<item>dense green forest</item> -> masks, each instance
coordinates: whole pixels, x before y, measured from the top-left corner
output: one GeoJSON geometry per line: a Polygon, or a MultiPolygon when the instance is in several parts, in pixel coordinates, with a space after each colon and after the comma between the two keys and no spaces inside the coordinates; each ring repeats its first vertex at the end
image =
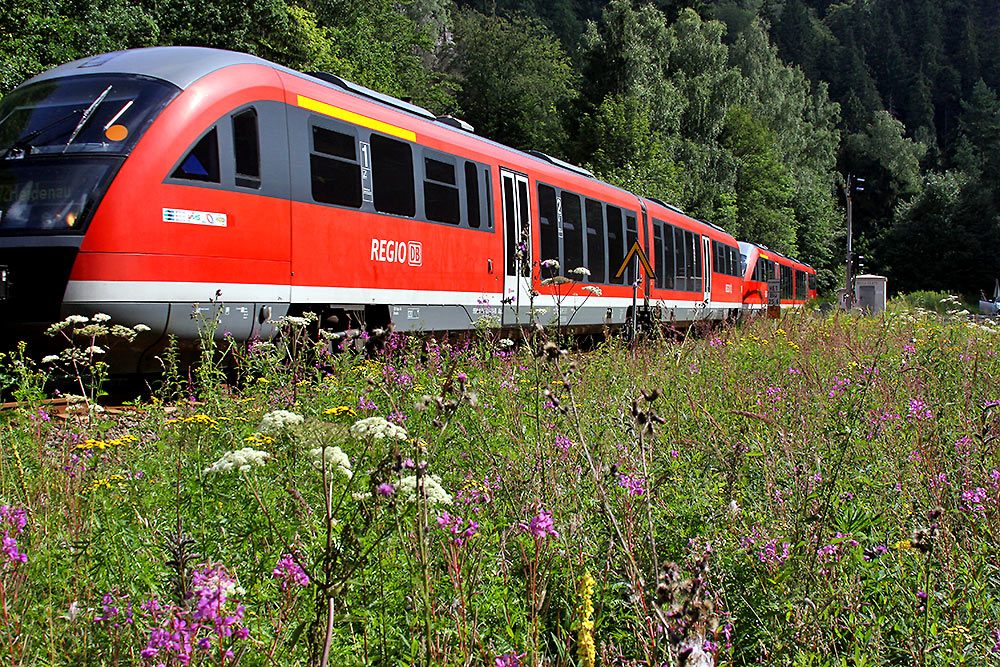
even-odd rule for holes
{"type": "Polygon", "coordinates": [[[51,66],[88,54],[169,43],[208,46],[253,53],[296,69],[330,71],[444,114],[460,115],[481,134],[515,147],[538,149],[590,168],[605,181],[677,204],[691,215],[719,224],[739,238],[753,240],[803,258],[818,268],[821,288],[833,290],[843,278],[845,176],[864,178],[863,191],[852,192],[858,269],[888,274],[891,290],[947,289],[973,296],[1000,275],[1000,20],[1000,6],[994,0],[727,0],[683,0],[640,3],[627,0],[242,0],[1,0],[0,5],[0,93],[51,66]]]}

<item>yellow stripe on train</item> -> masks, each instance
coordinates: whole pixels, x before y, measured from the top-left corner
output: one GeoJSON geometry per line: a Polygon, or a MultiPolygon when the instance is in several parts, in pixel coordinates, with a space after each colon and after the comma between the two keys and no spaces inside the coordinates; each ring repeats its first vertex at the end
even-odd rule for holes
{"type": "Polygon", "coordinates": [[[347,122],[412,142],[416,142],[416,133],[410,130],[396,126],[331,105],[303,96],[298,94],[297,103],[300,107],[347,122]]]}

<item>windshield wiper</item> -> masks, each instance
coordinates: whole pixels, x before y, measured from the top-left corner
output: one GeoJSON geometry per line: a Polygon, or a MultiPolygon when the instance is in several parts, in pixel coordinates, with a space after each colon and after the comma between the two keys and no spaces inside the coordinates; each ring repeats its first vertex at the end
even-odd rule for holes
{"type": "Polygon", "coordinates": [[[15,151],[28,152],[32,147],[31,142],[46,132],[85,110],[78,108],[48,124],[28,134],[14,142],[3,154],[4,159],[10,158],[15,151]]]}
{"type": "Polygon", "coordinates": [[[87,122],[88,122],[94,111],[109,93],[113,86],[109,85],[90,105],[84,112],[80,120],[74,129],[71,135],[63,149],[63,154],[67,151],[70,145],[77,136],[87,122]]]}

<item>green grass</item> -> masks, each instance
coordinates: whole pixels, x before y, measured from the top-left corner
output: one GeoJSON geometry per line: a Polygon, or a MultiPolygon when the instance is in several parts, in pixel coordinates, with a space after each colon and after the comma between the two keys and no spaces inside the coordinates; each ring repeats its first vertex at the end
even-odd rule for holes
{"type": "MultiPolygon", "coordinates": [[[[898,308],[883,318],[795,316],[630,348],[615,340],[586,355],[542,348],[542,339],[512,349],[486,337],[453,344],[395,337],[377,359],[322,354],[303,340],[297,324],[277,343],[234,348],[239,390],[221,384],[209,367],[197,387],[166,377],[170,395],[123,414],[88,412],[85,402],[67,419],[50,416],[42,400],[46,370],[15,351],[0,360],[0,376],[27,406],[0,413],[0,525],[27,563],[0,552],[0,662],[16,665],[183,664],[164,630],[187,623],[192,664],[291,665],[327,662],[332,665],[675,665],[680,651],[703,643],[719,665],[995,665],[1000,659],[1000,459],[1000,362],[993,328],[898,308]],[[405,437],[381,423],[363,434],[352,424],[376,416],[405,428],[405,437]],[[301,423],[276,424],[275,409],[300,415],[301,423]],[[225,455],[248,447],[258,452],[256,462],[225,455]],[[209,471],[219,461],[235,461],[247,470],[209,471]],[[18,530],[10,508],[25,509],[25,528],[18,530]],[[301,566],[309,585],[289,577],[301,566]]],[[[84,378],[101,378],[82,361],[84,378]]]]}

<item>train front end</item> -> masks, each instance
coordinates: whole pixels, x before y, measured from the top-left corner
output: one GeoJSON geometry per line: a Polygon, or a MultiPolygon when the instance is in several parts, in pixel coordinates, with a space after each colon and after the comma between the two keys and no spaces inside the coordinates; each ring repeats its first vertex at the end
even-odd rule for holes
{"type": "Polygon", "coordinates": [[[133,74],[90,73],[86,61],[66,76],[39,76],[0,98],[0,324],[0,342],[6,347],[13,341],[38,338],[39,333],[63,316],[61,308],[69,277],[95,211],[134,146],[159,113],[181,91],[176,86],[154,78],[133,74]]]}

